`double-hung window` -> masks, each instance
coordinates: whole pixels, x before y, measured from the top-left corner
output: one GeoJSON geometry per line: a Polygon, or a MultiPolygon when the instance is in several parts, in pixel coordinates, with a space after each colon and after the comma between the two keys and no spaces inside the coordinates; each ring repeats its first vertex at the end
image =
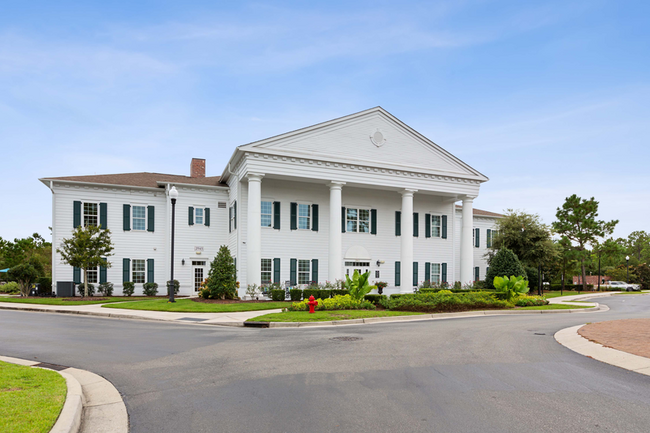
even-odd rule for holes
{"type": "Polygon", "coordinates": [[[146,230],[146,206],[132,206],[132,224],[133,230],[138,230],[142,231],[146,230]]]}
{"type": "Polygon", "coordinates": [[[441,237],[442,216],[438,215],[432,215],[431,218],[431,236],[434,237],[441,237]]]}
{"type": "Polygon", "coordinates": [[[96,267],[86,268],[86,273],[87,279],[89,284],[94,284],[98,283],[98,268],[96,267]]]}
{"type": "Polygon", "coordinates": [[[310,264],[311,264],[310,260],[298,260],[298,284],[311,284],[310,273],[310,264]]]}
{"type": "Polygon", "coordinates": [[[205,213],[204,208],[196,207],[194,209],[194,223],[198,225],[203,225],[204,223],[204,215],[205,213]]]}
{"type": "Polygon", "coordinates": [[[439,284],[441,281],[441,264],[439,263],[431,263],[431,267],[430,282],[433,284],[439,284]]]}
{"type": "Polygon", "coordinates": [[[273,213],[273,202],[269,201],[261,201],[261,227],[272,227],[273,213]]]}
{"type": "Polygon", "coordinates": [[[261,283],[264,284],[268,284],[272,283],[272,259],[261,259],[261,283]]]}
{"type": "Polygon", "coordinates": [[[99,226],[98,219],[98,203],[83,203],[83,219],[84,227],[93,226],[99,226]]]}
{"type": "Polygon", "coordinates": [[[298,229],[302,229],[309,230],[311,229],[311,205],[307,204],[298,204],[298,229]]]}
{"type": "Polygon", "coordinates": [[[370,210],[368,209],[346,208],[346,232],[370,233],[370,210]]]}
{"type": "Polygon", "coordinates": [[[145,260],[141,259],[133,259],[132,262],[132,270],[131,281],[136,284],[141,284],[145,283],[145,279],[146,267],[145,260]]]}

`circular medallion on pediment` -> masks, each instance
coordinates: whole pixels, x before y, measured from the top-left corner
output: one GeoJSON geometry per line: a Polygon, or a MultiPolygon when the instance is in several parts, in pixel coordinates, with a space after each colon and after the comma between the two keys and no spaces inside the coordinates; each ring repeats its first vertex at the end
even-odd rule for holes
{"type": "Polygon", "coordinates": [[[370,134],[370,138],[372,142],[375,146],[380,147],[387,141],[385,133],[379,129],[375,129],[377,130],[370,134]]]}

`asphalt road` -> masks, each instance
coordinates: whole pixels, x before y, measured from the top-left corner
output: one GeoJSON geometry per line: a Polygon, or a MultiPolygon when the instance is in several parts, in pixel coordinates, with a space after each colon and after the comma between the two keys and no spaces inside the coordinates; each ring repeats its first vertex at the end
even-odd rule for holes
{"type": "Polygon", "coordinates": [[[0,310],[0,354],[86,369],[108,378],[123,395],[129,413],[132,432],[561,432],[650,432],[650,377],[624,370],[578,355],[556,343],[552,335],[560,329],[583,323],[626,318],[650,317],[650,296],[624,295],[598,299],[612,309],[606,313],[595,313],[506,316],[309,329],[270,329],[224,328],[0,310]],[[332,341],[332,337],[360,337],[357,341],[332,341]]]}

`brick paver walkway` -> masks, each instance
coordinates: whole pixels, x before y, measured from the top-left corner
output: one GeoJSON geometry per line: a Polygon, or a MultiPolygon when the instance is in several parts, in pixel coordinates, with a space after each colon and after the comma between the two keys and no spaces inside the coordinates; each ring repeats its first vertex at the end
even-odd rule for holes
{"type": "Polygon", "coordinates": [[[621,320],[601,322],[589,324],[579,329],[579,334],[588,339],[608,347],[643,357],[650,358],[650,319],[628,319],[621,320]]]}

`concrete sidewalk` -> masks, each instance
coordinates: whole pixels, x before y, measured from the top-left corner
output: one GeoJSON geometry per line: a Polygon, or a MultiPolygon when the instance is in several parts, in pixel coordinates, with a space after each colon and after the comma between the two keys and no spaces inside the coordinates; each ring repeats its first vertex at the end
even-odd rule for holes
{"type": "Polygon", "coordinates": [[[0,309],[24,311],[88,315],[124,319],[131,319],[150,320],[181,323],[187,323],[229,326],[243,326],[243,322],[251,318],[270,313],[280,313],[280,309],[222,313],[170,312],[120,309],[112,308],[102,308],[103,304],[68,306],[54,305],[25,304],[0,302],[0,309]]]}

